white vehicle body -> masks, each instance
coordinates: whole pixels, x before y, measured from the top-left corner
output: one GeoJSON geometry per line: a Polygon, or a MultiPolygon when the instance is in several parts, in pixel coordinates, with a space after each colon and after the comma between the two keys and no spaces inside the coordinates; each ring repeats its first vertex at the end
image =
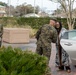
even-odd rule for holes
{"type": "Polygon", "coordinates": [[[76,30],[70,30],[72,31],[68,31],[64,33],[64,36],[63,34],[61,41],[60,39],[60,43],[62,47],[69,55],[73,65],[76,65],[76,30]]]}

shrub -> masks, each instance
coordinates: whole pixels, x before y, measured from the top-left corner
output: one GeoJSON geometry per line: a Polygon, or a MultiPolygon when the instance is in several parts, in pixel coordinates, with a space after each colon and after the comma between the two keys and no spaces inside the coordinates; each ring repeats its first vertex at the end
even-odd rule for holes
{"type": "MultiPolygon", "coordinates": [[[[6,27],[26,27],[27,25],[34,29],[39,29],[42,25],[47,24],[49,23],[50,17],[43,17],[37,18],[31,17],[27,18],[23,17],[1,17],[0,20],[0,24],[2,24],[6,27]]],[[[67,28],[68,28],[67,23],[67,19],[65,18],[55,18],[60,21],[61,21],[64,27],[67,28]]],[[[76,26],[75,27],[76,29],[76,26]]]]}
{"type": "Polygon", "coordinates": [[[3,47],[1,48],[0,49],[0,75],[45,75],[45,73],[47,68],[47,64],[46,64],[47,62],[47,58],[39,55],[38,54],[27,51],[22,51],[22,50],[18,48],[14,48],[14,49],[11,47],[6,47],[8,48],[3,47]]]}

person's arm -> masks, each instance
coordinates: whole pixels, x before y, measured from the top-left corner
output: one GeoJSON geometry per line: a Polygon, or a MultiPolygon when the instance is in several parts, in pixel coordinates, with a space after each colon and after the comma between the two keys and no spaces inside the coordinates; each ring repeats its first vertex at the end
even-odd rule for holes
{"type": "Polygon", "coordinates": [[[1,25],[0,29],[1,27],[0,33],[0,37],[2,37],[3,33],[3,26],[1,25]]]}
{"type": "Polygon", "coordinates": [[[54,28],[53,30],[53,34],[52,41],[54,43],[56,43],[57,39],[57,35],[58,37],[57,32],[54,28]]]}
{"type": "Polygon", "coordinates": [[[42,27],[40,27],[40,28],[37,32],[35,37],[38,41],[39,38],[39,34],[40,36],[42,27]]]}

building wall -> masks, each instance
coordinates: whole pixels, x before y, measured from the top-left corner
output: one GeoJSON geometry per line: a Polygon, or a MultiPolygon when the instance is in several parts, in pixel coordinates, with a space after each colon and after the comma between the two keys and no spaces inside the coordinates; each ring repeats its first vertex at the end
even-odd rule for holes
{"type": "Polygon", "coordinates": [[[6,8],[4,6],[0,6],[0,17],[4,17],[6,13],[6,8]]]}

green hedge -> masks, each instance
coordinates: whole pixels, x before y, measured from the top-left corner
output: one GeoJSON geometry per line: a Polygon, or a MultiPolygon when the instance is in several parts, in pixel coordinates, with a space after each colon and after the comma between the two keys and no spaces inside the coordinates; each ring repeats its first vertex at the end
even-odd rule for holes
{"type": "Polygon", "coordinates": [[[47,63],[46,65],[47,61],[47,58],[34,53],[26,51],[22,51],[21,49],[15,48],[14,49],[11,47],[6,47],[8,48],[3,47],[1,48],[0,49],[0,75],[44,75],[46,71],[47,67],[47,63]]]}
{"type": "MultiPolygon", "coordinates": [[[[39,18],[29,17],[31,18],[18,17],[4,17],[0,18],[0,23],[7,27],[20,27],[29,26],[33,28],[33,29],[37,29],[42,26],[42,25],[47,24],[49,23],[50,17],[39,18]]],[[[66,18],[55,18],[59,21],[61,21],[63,26],[68,29],[67,21],[66,18]]],[[[76,28],[76,25],[73,27],[76,28]]],[[[76,23],[75,22],[75,24],[76,24],[76,23]]]]}
{"type": "Polygon", "coordinates": [[[17,23],[20,25],[25,25],[25,24],[30,26],[35,29],[37,29],[44,24],[49,23],[49,19],[51,18],[26,18],[22,17],[17,19],[17,23]]]}
{"type": "Polygon", "coordinates": [[[43,18],[35,18],[29,17],[31,18],[18,17],[20,18],[12,17],[2,17],[4,18],[0,18],[0,23],[7,27],[7,26],[10,27],[17,27],[15,26],[20,27],[27,26],[27,25],[33,28],[33,29],[37,29],[44,24],[48,23],[46,24],[48,24],[50,19],[49,17],[43,18]]]}

